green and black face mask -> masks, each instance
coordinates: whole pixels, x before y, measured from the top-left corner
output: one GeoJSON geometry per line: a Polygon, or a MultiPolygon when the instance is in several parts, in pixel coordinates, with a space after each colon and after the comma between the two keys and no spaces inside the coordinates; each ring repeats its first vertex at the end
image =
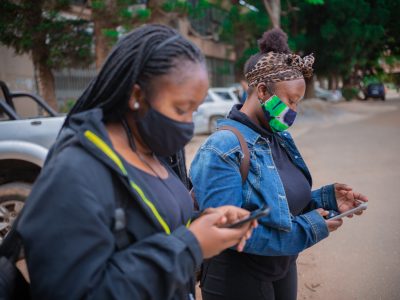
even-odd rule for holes
{"type": "Polygon", "coordinates": [[[294,110],[290,109],[278,96],[274,95],[264,102],[260,98],[259,100],[265,116],[266,117],[273,132],[281,132],[286,130],[293,124],[297,114],[294,110]]]}

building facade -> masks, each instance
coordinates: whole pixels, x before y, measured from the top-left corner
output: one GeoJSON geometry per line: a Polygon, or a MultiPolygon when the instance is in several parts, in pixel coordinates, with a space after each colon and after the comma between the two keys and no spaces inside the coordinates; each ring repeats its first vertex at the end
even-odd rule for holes
{"type": "MultiPolygon", "coordinates": [[[[207,8],[202,17],[197,19],[187,17],[178,19],[173,25],[180,33],[198,46],[205,53],[207,68],[209,73],[210,85],[214,87],[218,87],[229,86],[235,83],[234,72],[235,55],[231,46],[219,41],[218,28],[224,16],[222,11],[211,8],[207,8]]],[[[29,55],[16,55],[13,50],[0,45],[0,61],[2,66],[0,69],[0,79],[6,82],[12,90],[18,89],[33,92],[37,92],[33,65],[29,55]]],[[[57,99],[61,107],[70,101],[75,101],[96,74],[95,65],[84,69],[73,68],[54,70],[55,83],[57,99]]],[[[90,19],[91,11],[87,9],[85,0],[76,0],[70,10],[64,14],[68,17],[77,17],[90,19]]],[[[192,1],[195,6],[195,0],[192,1]]]]}

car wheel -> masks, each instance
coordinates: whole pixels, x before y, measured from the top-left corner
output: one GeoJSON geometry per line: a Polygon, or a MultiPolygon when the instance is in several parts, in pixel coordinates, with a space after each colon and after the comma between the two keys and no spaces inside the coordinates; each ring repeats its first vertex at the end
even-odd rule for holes
{"type": "Polygon", "coordinates": [[[209,133],[212,133],[216,131],[217,127],[217,121],[222,118],[225,118],[222,116],[214,116],[210,118],[209,123],[209,133]]]}
{"type": "Polygon", "coordinates": [[[19,182],[12,182],[0,186],[0,244],[5,236],[10,230],[13,223],[21,211],[25,203],[26,198],[27,198],[31,191],[32,187],[30,184],[19,182]]]}
{"type": "Polygon", "coordinates": [[[383,101],[385,101],[385,96],[382,96],[381,99],[383,101]]]}

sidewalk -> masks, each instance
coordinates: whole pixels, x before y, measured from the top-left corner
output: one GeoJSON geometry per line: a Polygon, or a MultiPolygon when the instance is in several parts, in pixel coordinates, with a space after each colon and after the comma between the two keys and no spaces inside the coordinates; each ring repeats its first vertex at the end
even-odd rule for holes
{"type": "Polygon", "coordinates": [[[294,125],[290,130],[290,131],[294,138],[306,133],[310,129],[315,126],[320,126],[324,128],[338,124],[349,123],[364,119],[376,114],[396,110],[395,106],[388,104],[392,101],[395,101],[396,98],[393,97],[384,102],[375,100],[362,101],[354,100],[349,102],[345,101],[337,103],[326,102],[319,99],[310,99],[306,100],[299,105],[298,115],[294,125]]]}

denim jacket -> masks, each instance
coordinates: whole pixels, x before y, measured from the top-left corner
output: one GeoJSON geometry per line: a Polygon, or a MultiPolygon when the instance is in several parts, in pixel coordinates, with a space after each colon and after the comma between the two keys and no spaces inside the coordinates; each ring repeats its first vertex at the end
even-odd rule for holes
{"type": "MultiPolygon", "coordinates": [[[[225,130],[218,131],[211,135],[203,144],[195,156],[190,169],[190,175],[194,188],[194,192],[201,210],[210,207],[225,205],[233,205],[246,208],[251,207],[260,207],[266,203],[271,209],[270,215],[260,219],[259,224],[246,244],[244,252],[267,256],[274,256],[295,255],[318,242],[329,235],[325,221],[315,209],[322,208],[329,210],[338,210],[332,184],[312,191],[312,201],[303,214],[294,217],[290,212],[283,185],[274,163],[269,144],[269,140],[242,123],[229,119],[223,119],[218,122],[218,127],[228,125],[237,128],[242,134],[248,145],[250,153],[250,169],[246,182],[242,185],[239,168],[240,160],[243,155],[238,139],[231,131],[225,130]]],[[[290,134],[286,131],[279,134],[281,146],[285,149],[294,163],[303,173],[311,184],[311,175],[290,134]]]]}

